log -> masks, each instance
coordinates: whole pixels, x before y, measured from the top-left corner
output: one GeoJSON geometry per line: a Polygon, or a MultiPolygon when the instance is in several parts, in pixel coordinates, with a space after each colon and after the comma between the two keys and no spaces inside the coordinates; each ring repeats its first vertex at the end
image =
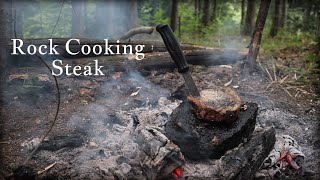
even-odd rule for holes
{"type": "MultiPolygon", "coordinates": [[[[117,71],[124,71],[131,68],[136,69],[142,70],[165,69],[174,69],[176,66],[171,58],[168,53],[146,53],[144,59],[140,61],[134,60],[129,60],[127,56],[124,55],[114,56],[92,57],[76,59],[67,59],[63,61],[67,63],[71,60],[73,64],[78,65],[86,65],[90,63],[93,64],[92,62],[97,59],[99,61],[99,65],[106,66],[103,68],[113,68],[117,71]]],[[[195,65],[212,66],[226,64],[232,64],[244,59],[246,56],[245,54],[234,49],[208,49],[204,50],[185,51],[185,56],[188,64],[195,65]]]]}
{"type": "Polygon", "coordinates": [[[269,127],[262,129],[257,129],[248,137],[247,141],[242,143],[235,148],[230,150],[219,159],[212,162],[201,161],[187,163],[187,166],[192,167],[188,173],[185,177],[189,180],[210,179],[228,179],[232,180],[237,179],[253,179],[257,171],[274,146],[275,140],[275,129],[271,127],[269,127]],[[197,167],[201,167],[200,169],[195,168],[197,167]]]}
{"type": "Polygon", "coordinates": [[[254,131],[254,132],[249,138],[247,142],[240,145],[236,148],[228,152],[219,160],[220,174],[220,179],[254,179],[255,174],[258,170],[263,162],[273,148],[276,140],[275,133],[275,129],[271,127],[263,129],[258,131],[254,131]]]}

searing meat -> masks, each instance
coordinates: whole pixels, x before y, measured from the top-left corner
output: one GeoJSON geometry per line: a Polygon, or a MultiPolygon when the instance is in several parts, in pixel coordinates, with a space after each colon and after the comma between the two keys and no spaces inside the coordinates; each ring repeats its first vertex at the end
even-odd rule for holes
{"type": "Polygon", "coordinates": [[[224,122],[228,124],[232,123],[238,119],[238,115],[243,102],[241,98],[237,93],[237,92],[230,88],[226,87],[217,87],[214,89],[205,89],[200,92],[201,98],[190,96],[187,97],[188,101],[192,106],[197,118],[207,121],[224,122]]]}

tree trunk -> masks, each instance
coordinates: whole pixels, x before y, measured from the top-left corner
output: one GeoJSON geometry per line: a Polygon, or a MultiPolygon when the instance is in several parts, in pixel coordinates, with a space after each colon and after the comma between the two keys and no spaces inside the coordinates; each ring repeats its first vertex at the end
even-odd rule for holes
{"type": "Polygon", "coordinates": [[[313,3],[307,2],[306,5],[305,9],[306,7],[306,9],[303,21],[304,26],[303,27],[304,30],[309,30],[310,24],[311,15],[312,7],[313,3]]]}
{"type": "Polygon", "coordinates": [[[256,9],[255,6],[255,0],[248,0],[247,5],[247,11],[245,21],[244,27],[243,31],[244,35],[252,35],[253,29],[254,29],[254,25],[255,9],[256,9]]]}
{"type": "Polygon", "coordinates": [[[271,1],[272,0],[261,0],[258,16],[256,22],[254,31],[251,42],[249,48],[248,56],[247,57],[247,61],[249,64],[251,71],[253,71],[256,65],[256,59],[259,52],[261,40],[262,38],[263,29],[265,24],[268,13],[269,8],[271,1]]]}
{"type": "Polygon", "coordinates": [[[276,36],[280,25],[280,15],[281,9],[280,4],[280,0],[275,0],[275,7],[273,16],[271,29],[270,32],[270,36],[272,37],[276,36]]]}
{"type": "Polygon", "coordinates": [[[7,45],[10,40],[13,36],[13,23],[14,25],[13,18],[14,20],[13,13],[13,4],[12,0],[1,0],[0,3],[0,106],[2,103],[3,91],[5,86],[6,86],[5,80],[7,67],[7,62],[10,62],[11,58],[10,53],[10,51],[7,45]]]}
{"type": "Polygon", "coordinates": [[[210,20],[210,0],[204,0],[203,11],[202,22],[204,26],[207,26],[209,24],[210,20]]]}
{"type": "Polygon", "coordinates": [[[14,37],[17,38],[23,38],[23,21],[22,10],[23,4],[24,2],[15,1],[14,3],[13,1],[14,19],[14,37]]]}
{"type": "Polygon", "coordinates": [[[171,28],[173,31],[174,32],[175,32],[177,28],[178,14],[178,2],[180,1],[176,0],[172,0],[171,13],[170,24],[171,28]]]}
{"type": "Polygon", "coordinates": [[[71,36],[74,37],[82,37],[84,36],[85,28],[85,13],[87,13],[83,10],[85,10],[85,0],[73,0],[71,1],[72,7],[72,31],[71,36]]]}
{"type": "Polygon", "coordinates": [[[245,5],[246,1],[244,0],[242,0],[241,3],[241,14],[240,29],[240,34],[242,35],[246,34],[244,32],[245,18],[245,5]]]}
{"type": "Polygon", "coordinates": [[[280,27],[284,27],[286,26],[287,14],[287,0],[281,0],[281,10],[280,23],[280,27]]]}
{"type": "Polygon", "coordinates": [[[114,34],[115,30],[114,29],[115,24],[113,21],[114,13],[116,6],[115,8],[115,4],[114,0],[103,1],[99,1],[97,0],[96,2],[95,21],[95,27],[96,31],[94,39],[95,38],[111,38],[114,34]]]}
{"type": "Polygon", "coordinates": [[[240,23],[242,27],[244,25],[245,15],[245,0],[242,0],[241,3],[241,22],[240,23]]]}
{"type": "Polygon", "coordinates": [[[198,10],[199,4],[199,0],[194,0],[194,8],[195,12],[194,12],[196,17],[197,17],[199,13],[198,10]]]}
{"type": "Polygon", "coordinates": [[[89,33],[88,32],[88,27],[87,29],[88,25],[88,0],[84,0],[84,21],[83,19],[84,23],[84,28],[85,26],[84,31],[85,29],[84,36],[87,37],[88,37],[89,33]]]}
{"type": "Polygon", "coordinates": [[[211,21],[214,21],[217,17],[217,0],[213,0],[213,9],[211,19],[211,21]]]}
{"type": "Polygon", "coordinates": [[[130,24],[129,29],[132,29],[138,27],[138,6],[137,2],[138,4],[137,0],[131,0],[130,3],[130,17],[131,21],[130,24]]]}

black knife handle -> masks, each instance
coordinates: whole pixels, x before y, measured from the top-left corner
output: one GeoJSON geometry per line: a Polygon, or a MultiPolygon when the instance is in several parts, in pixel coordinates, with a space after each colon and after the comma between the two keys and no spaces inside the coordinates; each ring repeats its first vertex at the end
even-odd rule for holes
{"type": "Polygon", "coordinates": [[[167,24],[161,24],[157,26],[156,29],[160,34],[163,40],[168,51],[176,65],[178,69],[178,72],[181,73],[187,72],[189,69],[189,67],[183,54],[179,43],[175,37],[172,30],[171,29],[167,24]]]}

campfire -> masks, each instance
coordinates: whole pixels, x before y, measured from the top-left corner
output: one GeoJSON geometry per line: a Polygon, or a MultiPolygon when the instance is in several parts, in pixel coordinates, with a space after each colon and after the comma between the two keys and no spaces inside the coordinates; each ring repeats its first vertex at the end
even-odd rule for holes
{"type": "MultiPolygon", "coordinates": [[[[168,26],[162,25],[157,27],[172,58],[180,73],[178,78],[183,77],[184,83],[174,87],[176,94],[185,94],[179,99],[170,94],[169,91],[155,86],[135,71],[110,73],[110,81],[104,84],[97,81],[86,80],[81,84],[80,93],[83,98],[90,97],[92,92],[101,86],[103,99],[81,110],[87,113],[85,117],[73,115],[66,126],[74,128],[71,134],[47,138],[39,147],[34,159],[38,161],[44,161],[48,159],[53,162],[36,174],[46,178],[45,172],[51,170],[54,177],[67,178],[60,172],[67,172],[69,178],[85,178],[124,179],[128,178],[147,179],[250,179],[256,177],[263,177],[263,168],[276,165],[280,161],[287,160],[290,167],[299,170],[301,163],[296,164],[294,158],[302,160],[304,155],[298,151],[289,150],[284,153],[269,154],[277,141],[274,127],[257,127],[258,105],[243,98],[234,88],[222,86],[197,86],[190,73],[188,64],[179,44],[168,26]],[[76,166],[71,168],[65,161],[70,162],[76,166]],[[106,110],[106,103],[113,111],[106,110]],[[120,104],[124,104],[122,109],[117,109],[120,104]],[[118,90],[123,95],[116,95],[118,90]],[[88,125],[92,119],[96,121],[88,125]],[[83,127],[89,126],[89,130],[83,127]]],[[[36,176],[29,167],[24,166],[14,172],[14,178],[36,176]],[[28,170],[27,176],[24,170],[28,170]]],[[[39,145],[39,138],[35,138],[21,144],[30,151],[39,145]]],[[[162,73],[171,81],[169,72],[162,73]]],[[[151,72],[151,77],[156,77],[155,73],[151,72]]]]}

